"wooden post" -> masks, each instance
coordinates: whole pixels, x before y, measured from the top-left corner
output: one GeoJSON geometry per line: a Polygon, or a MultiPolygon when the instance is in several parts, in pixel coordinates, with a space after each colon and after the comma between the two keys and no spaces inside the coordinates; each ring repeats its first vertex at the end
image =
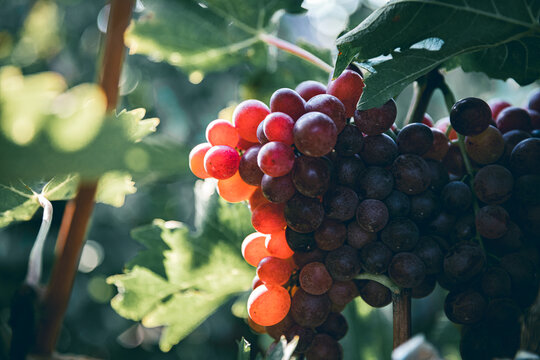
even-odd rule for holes
{"type": "MultiPolygon", "coordinates": [[[[87,183],[82,183],[79,187],[76,197],[68,203],[65,209],[56,245],[56,258],[48,285],[41,305],[41,319],[37,330],[34,353],[44,355],[50,355],[54,350],[68,304],[78,266],[80,254],[85,241],[87,228],[93,209],[97,185],[97,181],[87,183]]],[[[105,48],[100,79],[100,83],[106,95],[108,112],[116,110],[118,95],[118,87],[125,50],[124,41],[124,33],[130,21],[134,0],[112,0],[107,31],[105,48]]]]}
{"type": "Polygon", "coordinates": [[[398,293],[393,293],[393,347],[394,349],[411,338],[411,289],[403,289],[398,293]]]}

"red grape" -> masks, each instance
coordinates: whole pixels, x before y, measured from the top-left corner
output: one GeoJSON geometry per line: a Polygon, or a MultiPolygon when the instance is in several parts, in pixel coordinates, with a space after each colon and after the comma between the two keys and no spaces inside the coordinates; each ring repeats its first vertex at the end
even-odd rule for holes
{"type": "Polygon", "coordinates": [[[233,114],[233,121],[234,125],[237,130],[240,137],[250,142],[259,142],[256,135],[257,127],[270,112],[269,108],[263,103],[257,100],[245,100],[236,107],[233,114]]]}
{"type": "Polygon", "coordinates": [[[221,119],[217,119],[209,123],[206,129],[206,140],[213,145],[226,145],[234,148],[238,145],[239,137],[237,130],[229,121],[221,119]]]}
{"type": "Polygon", "coordinates": [[[316,157],[320,157],[330,152],[337,142],[337,129],[335,124],[330,117],[325,114],[318,112],[311,112],[302,116],[294,125],[294,141],[296,146],[299,151],[306,155],[316,157]]]}
{"type": "Polygon", "coordinates": [[[263,284],[255,289],[253,291],[250,295],[247,304],[249,317],[256,323],[263,326],[269,326],[274,325],[283,320],[289,311],[291,304],[291,299],[287,290],[280,286],[268,286],[263,284]]]}
{"type": "Polygon", "coordinates": [[[194,175],[202,179],[205,179],[211,177],[206,171],[204,167],[204,158],[209,149],[213,146],[208,143],[203,143],[194,147],[191,151],[189,155],[189,163],[190,169],[194,175]]]}
{"type": "Polygon", "coordinates": [[[208,150],[204,157],[204,168],[209,175],[220,180],[226,179],[232,177],[238,170],[240,162],[240,157],[236,150],[231,147],[224,145],[217,145],[208,150]]]}
{"type": "Polygon", "coordinates": [[[280,112],[284,113],[288,115],[294,120],[296,120],[305,113],[305,102],[303,98],[297,93],[293,89],[283,88],[275,91],[272,95],[270,101],[270,106],[271,112],[280,112]]]}
{"type": "Polygon", "coordinates": [[[327,93],[336,97],[342,102],[345,107],[346,111],[345,113],[346,117],[353,117],[359,99],[363,91],[364,83],[362,77],[356,72],[352,70],[345,70],[339,77],[329,83],[327,89],[327,93]]]}
{"type": "Polygon", "coordinates": [[[294,163],[294,153],[291,147],[281,142],[274,141],[263,145],[258,154],[257,161],[259,168],[266,174],[273,177],[278,177],[286,175],[292,170],[294,163]]]}
{"type": "Polygon", "coordinates": [[[284,143],[288,145],[293,145],[294,141],[293,133],[294,121],[290,116],[284,113],[278,112],[273,112],[267,116],[263,122],[263,130],[267,140],[270,141],[278,141],[284,143]]]}

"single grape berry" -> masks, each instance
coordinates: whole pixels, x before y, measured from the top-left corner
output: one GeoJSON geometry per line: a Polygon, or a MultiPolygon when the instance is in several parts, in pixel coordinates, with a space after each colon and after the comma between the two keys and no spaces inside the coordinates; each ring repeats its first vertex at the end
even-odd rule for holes
{"type": "Polygon", "coordinates": [[[274,112],[269,114],[262,123],[265,136],[268,141],[278,141],[291,146],[294,142],[293,134],[294,120],[290,116],[284,113],[274,112]]]}
{"type": "Polygon", "coordinates": [[[342,102],[345,107],[346,111],[345,113],[346,117],[352,117],[359,99],[363,91],[364,83],[362,77],[357,72],[350,70],[345,70],[339,77],[329,83],[327,87],[327,93],[336,97],[342,102]]]}
{"type": "Polygon", "coordinates": [[[326,93],[326,86],[318,81],[311,80],[307,80],[302,82],[298,84],[295,90],[305,101],[309,100],[313,97],[317,95],[326,93]]]}
{"type": "Polygon", "coordinates": [[[307,156],[320,157],[330,152],[337,142],[337,129],[333,120],[325,114],[318,112],[309,112],[299,118],[296,122],[293,129],[294,139],[294,143],[299,151],[307,156]]]}
{"type": "Polygon", "coordinates": [[[238,130],[235,128],[233,124],[226,120],[221,119],[217,119],[209,123],[206,128],[206,137],[209,143],[213,145],[226,145],[232,147],[236,147],[239,140],[238,130]]]}
{"type": "Polygon", "coordinates": [[[433,133],[429,127],[421,123],[411,123],[401,129],[397,137],[397,141],[398,149],[401,154],[410,154],[423,155],[432,147],[434,137],[433,133]]]}
{"type": "Polygon", "coordinates": [[[491,110],[488,104],[479,98],[470,97],[458,101],[452,107],[450,115],[450,122],[454,130],[461,134],[466,136],[479,134],[489,126],[492,120],[492,115],[491,110]]]}
{"type": "Polygon", "coordinates": [[[190,169],[194,175],[202,179],[205,179],[211,177],[204,168],[204,158],[207,152],[213,146],[209,143],[203,143],[194,147],[191,151],[189,155],[189,163],[190,169]]]}
{"type": "Polygon", "coordinates": [[[388,271],[389,276],[395,284],[403,288],[413,288],[419,286],[426,276],[426,270],[425,265],[419,257],[412,253],[408,252],[401,252],[394,256],[389,266],[388,271]]]}
{"type": "Polygon", "coordinates": [[[231,147],[224,145],[217,145],[209,149],[204,156],[204,170],[211,176],[220,180],[227,179],[233,176],[238,170],[240,162],[240,157],[237,151],[231,147]]]}
{"type": "Polygon", "coordinates": [[[272,95],[270,101],[270,108],[271,112],[281,112],[286,114],[290,116],[295,121],[306,112],[305,107],[305,101],[298,93],[291,89],[286,88],[282,88],[275,91],[272,95]]]}
{"type": "Polygon", "coordinates": [[[384,104],[379,107],[373,108],[366,110],[356,110],[354,114],[354,120],[357,127],[366,135],[378,135],[390,129],[396,118],[397,114],[397,108],[394,100],[390,99],[384,104]]]}
{"type": "Polygon", "coordinates": [[[255,145],[246,150],[240,159],[239,168],[239,173],[242,179],[247,183],[255,186],[260,185],[262,178],[264,174],[260,169],[257,163],[257,159],[259,152],[261,148],[261,145],[255,145]]]}
{"type": "Polygon", "coordinates": [[[320,112],[325,114],[331,118],[336,126],[338,135],[342,131],[346,124],[347,123],[345,115],[345,108],[339,99],[334,96],[327,94],[322,94],[314,97],[309,100],[306,104],[305,108],[307,112],[320,112]]]}
{"type": "Polygon", "coordinates": [[[245,100],[236,107],[233,114],[233,123],[241,138],[253,143],[258,143],[257,132],[257,127],[271,111],[263,102],[256,100],[245,100]]]}
{"type": "Polygon", "coordinates": [[[250,318],[256,323],[263,326],[270,326],[276,324],[285,318],[291,307],[291,299],[289,294],[285,288],[279,286],[263,285],[259,286],[253,290],[248,299],[247,305],[250,318]]]}
{"type": "Polygon", "coordinates": [[[258,154],[257,159],[257,163],[262,172],[270,176],[277,177],[283,176],[289,173],[293,169],[295,159],[293,150],[290,146],[280,142],[274,141],[263,145],[258,154]]]}

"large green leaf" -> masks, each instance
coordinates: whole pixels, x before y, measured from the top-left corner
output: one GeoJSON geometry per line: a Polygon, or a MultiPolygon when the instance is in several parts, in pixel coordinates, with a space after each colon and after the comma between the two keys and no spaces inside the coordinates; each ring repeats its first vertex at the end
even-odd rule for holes
{"type": "Polygon", "coordinates": [[[339,53],[334,76],[338,74],[353,60],[361,61],[370,73],[366,80],[366,87],[358,105],[361,110],[381,105],[388,99],[398,94],[409,84],[419,77],[439,66],[447,67],[462,66],[465,71],[483,71],[491,77],[501,79],[513,78],[522,85],[529,84],[540,77],[540,0],[509,1],[505,0],[479,0],[475,1],[457,0],[396,0],[375,11],[354,29],[340,37],[337,42],[339,53]]]}
{"type": "Polygon", "coordinates": [[[257,52],[251,48],[260,42],[258,34],[272,26],[275,20],[275,15],[283,12],[302,13],[301,0],[212,0],[153,0],[146,3],[146,13],[136,21],[126,35],[126,42],[132,53],[146,54],[156,61],[165,61],[188,70],[198,70],[205,71],[222,69],[246,61],[253,61],[257,52]]]}
{"type": "Polygon", "coordinates": [[[240,255],[240,245],[243,238],[252,230],[249,221],[249,211],[244,204],[227,204],[214,196],[199,201],[200,226],[197,232],[193,233],[182,223],[171,221],[156,220],[150,225],[135,229],[132,233],[133,238],[148,248],[139,253],[127,266],[124,274],[112,276],[107,281],[117,287],[119,293],[111,302],[112,306],[121,316],[138,321],[148,327],[165,326],[160,341],[160,349],[167,351],[192,331],[228,299],[237,293],[247,289],[253,276],[253,269],[248,266],[240,255]]]}
{"type": "Polygon", "coordinates": [[[97,85],[83,84],[66,91],[64,79],[57,74],[49,72],[27,76],[23,76],[19,69],[12,67],[0,68],[0,182],[7,184],[22,180],[30,184],[37,179],[50,179],[55,176],[76,173],[83,179],[96,179],[106,172],[114,170],[128,172],[132,174],[145,174],[155,171],[171,174],[187,172],[187,148],[162,137],[155,139],[140,139],[154,131],[158,123],[157,119],[144,119],[144,109],[123,111],[113,118],[105,120],[105,97],[97,85]]]}

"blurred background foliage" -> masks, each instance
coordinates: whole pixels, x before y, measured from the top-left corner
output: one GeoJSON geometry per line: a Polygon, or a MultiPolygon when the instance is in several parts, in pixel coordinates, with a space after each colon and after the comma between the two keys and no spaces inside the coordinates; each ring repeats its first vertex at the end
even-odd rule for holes
{"type": "MultiPolygon", "coordinates": [[[[236,359],[237,343],[243,335],[261,352],[272,342],[268,336],[254,334],[244,321],[246,296],[229,300],[168,353],[161,352],[158,347],[161,328],[146,328],[142,324],[122,318],[111,307],[110,302],[117,290],[105,280],[111,275],[121,273],[125,265],[144,248],[130,237],[131,228],[149,224],[156,218],[183,222],[194,231],[197,220],[197,201],[193,190],[196,179],[187,169],[176,176],[163,177],[150,173],[135,177],[137,193],[127,196],[124,207],[116,208],[102,204],[96,206],[58,346],[58,352],[83,354],[106,359],[236,359]]],[[[117,109],[146,108],[146,117],[158,117],[161,122],[157,132],[187,149],[203,141],[205,126],[221,112],[248,97],[267,101],[274,90],[280,87],[293,87],[302,80],[313,79],[326,82],[328,75],[304,61],[259,43],[246,55],[260,57],[258,61],[238,61],[230,68],[181,69],[157,58],[137,55],[126,56],[121,82],[122,100],[117,109]]],[[[105,1],[63,0],[3,0],[0,11],[0,66],[11,65],[21,68],[24,75],[53,70],[62,75],[68,87],[96,81],[109,8],[105,1]]],[[[305,0],[303,5],[307,13],[283,16],[275,30],[278,36],[303,46],[308,46],[329,62],[335,54],[334,40],[344,29],[355,27],[385,0],[305,0]]],[[[39,209],[30,221],[0,229],[0,359],[6,358],[7,322],[11,297],[25,277],[28,256],[40,223],[42,213],[39,209]]],[[[359,299],[345,310],[351,328],[343,341],[346,359],[388,359],[391,347],[391,307],[374,311],[359,299]]],[[[413,302],[413,331],[423,333],[439,348],[446,359],[460,359],[457,351],[458,329],[448,322],[440,311],[444,293],[438,289],[431,297],[413,302]]],[[[494,81],[481,74],[464,73],[458,69],[448,73],[448,82],[458,97],[476,96],[486,99],[501,97],[517,105],[522,105],[531,87],[520,88],[514,81],[494,81]]],[[[46,245],[44,268],[47,277],[53,260],[54,243],[65,203],[57,200],[54,204],[53,226],[46,245]]],[[[443,98],[437,92],[427,110],[435,120],[446,116],[443,98]]],[[[403,121],[412,93],[410,86],[397,99],[399,121],[403,121]]],[[[144,16],[145,2],[137,1],[135,18],[144,16]]],[[[245,216],[237,219],[239,227],[250,226],[245,216]]],[[[188,153],[180,152],[178,156],[185,157],[188,153]]]]}

